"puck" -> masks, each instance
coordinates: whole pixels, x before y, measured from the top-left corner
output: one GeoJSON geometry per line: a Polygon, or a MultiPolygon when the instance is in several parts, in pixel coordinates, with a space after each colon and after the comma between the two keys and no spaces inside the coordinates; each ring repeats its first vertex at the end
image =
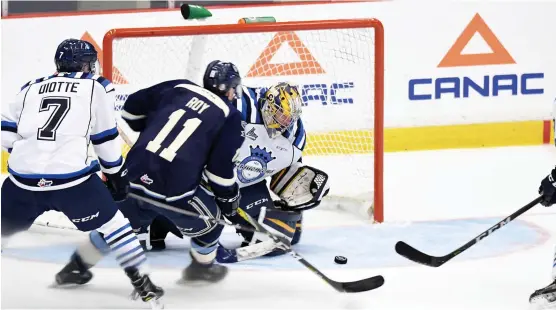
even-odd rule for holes
{"type": "Polygon", "coordinates": [[[334,261],[335,263],[340,264],[346,264],[347,262],[347,258],[342,256],[335,256],[334,261]]]}

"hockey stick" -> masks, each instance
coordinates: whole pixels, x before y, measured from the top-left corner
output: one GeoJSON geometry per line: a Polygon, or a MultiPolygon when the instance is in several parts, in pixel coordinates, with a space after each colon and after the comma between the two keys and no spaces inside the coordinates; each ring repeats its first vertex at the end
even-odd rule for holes
{"type": "Polygon", "coordinates": [[[256,228],[241,225],[239,224],[233,224],[229,223],[222,219],[219,219],[194,212],[186,210],[169,205],[163,203],[159,201],[133,193],[129,193],[129,196],[135,199],[143,201],[160,208],[179,213],[192,217],[207,221],[217,225],[229,226],[241,230],[251,232],[257,232],[256,228]]]}
{"type": "Polygon", "coordinates": [[[216,224],[224,225],[250,231],[257,231],[265,234],[275,242],[279,242],[287,246],[286,250],[290,255],[339,292],[351,293],[369,291],[381,287],[384,283],[384,278],[380,275],[356,281],[348,282],[341,282],[335,281],[326,276],[318,269],[306,260],[299,254],[293,250],[287,241],[282,239],[282,238],[272,234],[256,221],[255,221],[245,212],[241,209],[238,209],[238,213],[243,217],[250,220],[248,221],[255,226],[255,229],[240,225],[230,224],[222,220],[174,207],[152,199],[132,193],[129,193],[130,197],[140,200],[161,208],[201,219],[210,221],[216,224]]]}
{"type": "Polygon", "coordinates": [[[402,241],[396,243],[395,249],[398,254],[407,258],[408,259],[421,264],[433,267],[438,267],[465,251],[493,233],[500,228],[504,226],[535,206],[542,200],[542,196],[540,196],[523,207],[479,235],[454,251],[444,256],[432,256],[424,253],[416,249],[402,241]]]}

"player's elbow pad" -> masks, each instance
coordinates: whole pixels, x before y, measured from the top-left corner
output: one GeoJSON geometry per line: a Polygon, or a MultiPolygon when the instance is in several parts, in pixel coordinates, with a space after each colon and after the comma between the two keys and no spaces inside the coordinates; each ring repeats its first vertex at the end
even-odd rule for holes
{"type": "Polygon", "coordinates": [[[135,115],[128,112],[124,109],[123,111],[122,109],[121,115],[122,119],[126,122],[131,129],[136,132],[141,132],[146,126],[147,115],[135,115]]]}
{"type": "Polygon", "coordinates": [[[146,126],[146,117],[145,119],[135,120],[129,120],[124,118],[124,119],[128,125],[132,130],[136,132],[140,132],[143,131],[146,126]]]}

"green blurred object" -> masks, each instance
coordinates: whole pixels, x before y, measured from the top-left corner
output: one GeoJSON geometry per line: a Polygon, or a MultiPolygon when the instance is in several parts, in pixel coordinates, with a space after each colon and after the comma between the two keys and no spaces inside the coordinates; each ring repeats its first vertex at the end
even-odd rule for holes
{"type": "Polygon", "coordinates": [[[276,22],[276,19],[274,17],[270,16],[265,16],[267,17],[246,17],[242,18],[237,22],[241,24],[258,23],[272,23],[276,22]]]}
{"type": "Polygon", "coordinates": [[[212,13],[204,7],[203,6],[186,4],[182,4],[180,8],[181,13],[184,19],[188,20],[193,19],[198,19],[207,18],[212,16],[212,13]]]}

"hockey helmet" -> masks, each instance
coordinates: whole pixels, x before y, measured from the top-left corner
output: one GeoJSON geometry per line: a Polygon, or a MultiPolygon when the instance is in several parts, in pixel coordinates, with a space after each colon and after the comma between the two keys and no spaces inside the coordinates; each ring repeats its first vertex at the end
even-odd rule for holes
{"type": "Polygon", "coordinates": [[[241,92],[241,77],[238,69],[233,63],[227,62],[223,62],[219,60],[214,60],[207,67],[203,79],[203,84],[206,89],[220,96],[225,96],[231,88],[236,90],[236,96],[240,96],[241,92]]]}
{"type": "Polygon", "coordinates": [[[270,137],[274,138],[284,133],[293,129],[294,125],[298,120],[300,118],[302,102],[300,93],[297,86],[282,82],[271,87],[266,91],[262,100],[262,104],[261,111],[264,124],[270,137]]]}
{"type": "Polygon", "coordinates": [[[90,72],[96,75],[96,70],[98,66],[98,55],[96,50],[92,44],[83,40],[71,39],[67,39],[58,45],[54,59],[57,71],[58,72],[90,72]]]}

